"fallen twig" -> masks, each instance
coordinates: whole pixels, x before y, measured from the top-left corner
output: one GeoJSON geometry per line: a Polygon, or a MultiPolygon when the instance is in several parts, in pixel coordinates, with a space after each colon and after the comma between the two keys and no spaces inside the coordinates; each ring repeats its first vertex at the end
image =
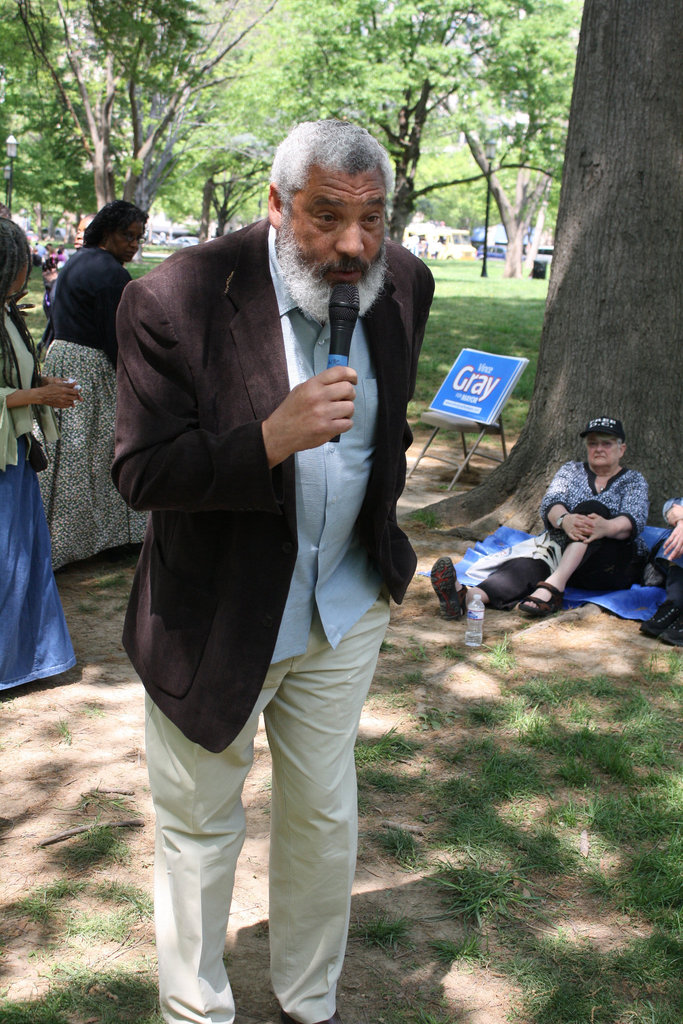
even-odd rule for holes
{"type": "Polygon", "coordinates": [[[412,833],[423,835],[425,830],[421,827],[416,825],[406,824],[394,821],[386,820],[382,820],[381,825],[386,828],[401,830],[412,833]]]}
{"type": "Polygon", "coordinates": [[[93,795],[102,794],[110,795],[114,794],[121,795],[134,795],[134,790],[126,789],[114,789],[98,787],[90,791],[93,795]]]}
{"type": "Polygon", "coordinates": [[[104,827],[116,828],[123,827],[142,827],[144,824],[144,819],[138,818],[107,822],[99,822],[94,824],[75,827],[58,833],[43,840],[37,844],[40,847],[45,847],[60,842],[77,835],[92,831],[97,828],[104,827]]]}

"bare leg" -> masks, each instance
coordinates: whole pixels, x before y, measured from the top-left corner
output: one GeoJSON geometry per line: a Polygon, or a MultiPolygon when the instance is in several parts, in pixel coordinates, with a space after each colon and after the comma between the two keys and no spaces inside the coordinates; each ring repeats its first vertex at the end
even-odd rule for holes
{"type": "Polygon", "coordinates": [[[580,565],[585,555],[587,545],[583,542],[572,542],[564,550],[557,568],[546,580],[539,584],[530,596],[536,598],[547,600],[549,596],[553,593],[547,589],[546,583],[563,593],[569,579],[580,565]]]}

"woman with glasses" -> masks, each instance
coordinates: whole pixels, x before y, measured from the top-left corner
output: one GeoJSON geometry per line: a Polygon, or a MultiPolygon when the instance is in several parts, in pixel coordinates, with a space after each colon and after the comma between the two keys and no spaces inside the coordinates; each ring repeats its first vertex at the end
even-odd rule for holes
{"type": "MultiPolygon", "coordinates": [[[[505,560],[476,589],[484,603],[499,609],[517,607],[534,619],[543,617],[561,609],[566,584],[592,591],[609,591],[626,589],[639,580],[648,554],[646,545],[639,536],[646,525],[649,505],[647,483],[642,475],[620,465],[626,450],[624,430],[621,421],[608,417],[598,417],[590,421],[580,435],[585,440],[587,460],[566,462],[555,475],[541,503],[540,515],[549,533],[549,544],[544,547],[551,557],[519,557],[505,560]]],[[[457,582],[451,559],[441,557],[432,568],[431,579],[445,617],[456,618],[465,610],[465,588],[457,582]]]]}
{"type": "Polygon", "coordinates": [[[76,415],[60,423],[61,440],[48,446],[49,467],[41,476],[40,484],[52,541],[53,565],[55,569],[73,561],[83,559],[104,550],[142,542],[147,515],[129,510],[111,482],[110,473],[114,450],[117,345],[115,321],[119,301],[130,276],[124,265],[135,257],[143,237],[147,215],[131,203],[118,200],[104,205],[84,230],[83,245],[59,272],[52,305],[54,339],[45,358],[45,373],[77,381],[83,400],[76,415]]]}
{"type": "Polygon", "coordinates": [[[58,435],[53,409],[72,409],[81,400],[73,383],[40,375],[33,342],[16,303],[24,292],[32,261],[30,248],[24,233],[12,220],[0,218],[0,297],[4,306],[0,318],[0,552],[0,690],[58,674],[76,664],[51,566],[50,541],[36,474],[45,461],[33,431],[34,419],[38,420],[44,438],[56,439],[58,435]]]}

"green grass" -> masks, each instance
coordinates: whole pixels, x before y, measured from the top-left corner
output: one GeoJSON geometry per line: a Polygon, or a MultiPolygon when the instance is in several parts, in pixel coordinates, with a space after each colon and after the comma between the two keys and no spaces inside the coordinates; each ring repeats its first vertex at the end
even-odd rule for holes
{"type": "Polygon", "coordinates": [[[360,939],[366,945],[379,947],[388,952],[397,950],[401,946],[408,946],[408,935],[410,928],[410,922],[404,917],[393,917],[388,914],[381,914],[350,927],[350,933],[351,937],[360,939]]]}
{"type": "Polygon", "coordinates": [[[396,860],[401,867],[410,870],[416,869],[420,861],[420,851],[418,842],[413,834],[402,828],[390,828],[379,834],[378,839],[380,845],[385,852],[396,860]]]}
{"type": "Polygon", "coordinates": [[[51,986],[48,993],[35,999],[17,1000],[0,999],[0,1019],[3,1024],[74,1024],[81,1021],[95,1021],[99,1024],[164,1024],[158,1008],[156,975],[151,969],[98,971],[94,974],[89,968],[58,964],[51,968],[51,986]]]}
{"type": "Polygon", "coordinates": [[[420,729],[424,731],[432,730],[434,731],[446,727],[454,721],[455,713],[451,711],[443,711],[436,707],[427,707],[416,716],[420,729]]]}
{"type": "Polygon", "coordinates": [[[381,764],[385,762],[396,762],[408,760],[417,748],[417,744],[408,740],[401,734],[392,729],[375,742],[357,741],[355,749],[355,756],[357,768],[381,764]]]}
{"type": "Polygon", "coordinates": [[[97,865],[104,865],[116,863],[126,863],[129,858],[129,847],[125,839],[119,834],[122,830],[103,825],[94,828],[90,831],[69,841],[69,845],[61,855],[64,866],[81,870],[97,865]]]}
{"type": "Polygon", "coordinates": [[[85,883],[64,879],[60,879],[48,886],[41,886],[33,890],[14,904],[13,909],[14,913],[28,917],[32,921],[45,923],[50,922],[61,908],[64,901],[76,898],[85,889],[85,883]]]}
{"type": "Polygon", "coordinates": [[[64,719],[60,719],[57,725],[56,730],[61,742],[66,745],[71,745],[72,741],[72,736],[68,722],[64,719]]]}
{"type": "Polygon", "coordinates": [[[437,824],[430,850],[423,847],[423,854],[441,855],[440,869],[432,875],[446,916],[469,929],[462,939],[432,943],[433,956],[443,964],[455,963],[461,955],[474,971],[484,948],[486,965],[507,975],[520,994],[510,1018],[516,1024],[578,1024],[585,1022],[681,1024],[683,1007],[680,979],[683,974],[683,729],[680,712],[681,662],[666,655],[645,661],[633,678],[537,676],[509,679],[501,699],[476,703],[461,714],[473,735],[457,757],[447,759],[458,768],[431,788],[437,824]],[[583,938],[552,923],[558,918],[572,920],[574,909],[580,919],[587,914],[596,922],[633,922],[620,942],[607,944],[583,938]]]}
{"type": "Polygon", "coordinates": [[[388,793],[406,793],[415,789],[417,782],[412,777],[379,768],[368,766],[359,770],[358,777],[361,785],[370,786],[378,790],[388,793]]]}
{"type": "Polygon", "coordinates": [[[438,961],[449,968],[456,961],[467,964],[472,964],[485,961],[487,957],[482,947],[482,939],[476,934],[467,934],[458,942],[450,940],[435,940],[430,945],[435,954],[438,961]]]}
{"type": "Polygon", "coordinates": [[[491,665],[494,669],[500,672],[508,672],[514,669],[516,663],[514,655],[510,648],[511,641],[509,635],[506,633],[503,638],[492,646],[489,650],[488,658],[491,665]]]}

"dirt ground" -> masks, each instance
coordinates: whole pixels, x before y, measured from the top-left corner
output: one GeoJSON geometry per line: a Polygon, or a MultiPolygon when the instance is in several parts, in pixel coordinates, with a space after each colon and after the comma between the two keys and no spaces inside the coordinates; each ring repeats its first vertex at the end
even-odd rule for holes
{"type": "MultiPolygon", "coordinates": [[[[141,818],[143,827],[122,829],[131,855],[106,871],[106,876],[152,891],[153,813],[146,775],[143,733],[143,691],[119,640],[132,567],[97,558],[71,566],[57,578],[78,661],[75,668],[61,677],[9,691],[0,705],[2,772],[0,779],[0,898],[5,910],[28,892],[63,875],[66,841],[41,848],[36,844],[57,833],[86,822],[141,818]]],[[[373,838],[390,821],[429,835],[418,790],[412,795],[375,791],[361,803],[359,856],[351,925],[385,912],[409,918],[411,945],[390,953],[351,938],[337,1003],[346,1022],[374,1024],[405,998],[448,1009],[451,1019],[476,1024],[504,1024],[516,993],[508,980],[484,965],[438,967],[428,945],[436,939],[453,937],[453,924],[443,920],[435,888],[421,874],[402,871],[373,838]]],[[[390,729],[421,739],[423,770],[429,771],[430,743],[444,742],[444,733],[418,733],[419,710],[436,704],[444,712],[454,712],[499,695],[501,682],[484,650],[463,647],[464,624],[441,621],[428,578],[417,574],[400,609],[394,607],[387,640],[360,728],[361,739],[379,738],[390,729]],[[417,667],[421,675],[403,706],[385,698],[397,680],[414,675],[417,667]],[[461,646],[464,656],[455,662],[441,655],[444,645],[461,646]]],[[[239,1005],[238,1024],[273,1024],[278,1020],[267,971],[267,867],[269,820],[269,757],[263,732],[259,734],[254,768],[245,788],[249,832],[238,871],[228,942],[231,977],[239,1005]]],[[[532,625],[515,613],[486,612],[485,643],[490,646],[508,633],[518,666],[532,673],[558,671],[626,676],[651,653],[652,644],[639,634],[636,623],[619,620],[590,606],[532,625]]],[[[39,997],[50,986],[49,962],[40,954],[50,936],[28,917],[9,915],[2,926],[3,949],[0,964],[0,997],[17,1000],[39,997]]],[[[418,554],[420,571],[427,571],[439,553],[462,554],[468,544],[410,523],[409,512],[443,497],[449,472],[427,461],[408,482],[400,513],[418,554]]],[[[95,973],[154,963],[153,927],[147,920],[124,943],[94,942],[73,952],[95,973]]],[[[577,907],[566,924],[579,935],[617,942],[624,937],[624,922],[606,920],[591,909],[577,907]]],[[[467,738],[461,725],[454,724],[447,734],[450,743],[467,738]]]]}

